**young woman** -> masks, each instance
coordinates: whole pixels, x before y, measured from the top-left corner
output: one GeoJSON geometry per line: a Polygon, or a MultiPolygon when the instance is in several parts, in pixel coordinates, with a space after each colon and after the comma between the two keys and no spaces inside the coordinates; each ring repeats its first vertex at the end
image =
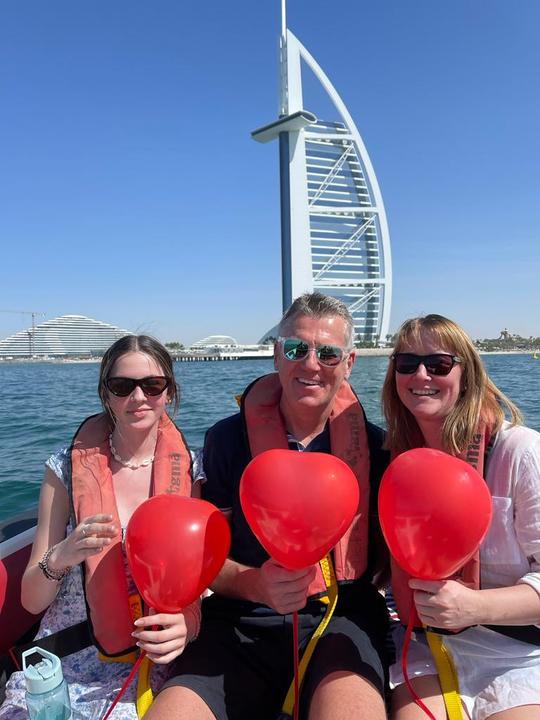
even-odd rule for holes
{"type": "MultiPolygon", "coordinates": [[[[470,338],[457,324],[437,314],[406,321],[399,331],[383,389],[383,404],[388,426],[388,445],[394,456],[414,447],[431,447],[470,461],[478,457],[477,466],[492,493],[493,521],[480,550],[480,582],[473,588],[455,579],[431,582],[405,578],[397,569],[393,575],[394,595],[403,597],[403,583],[414,590],[414,601],[422,624],[450,631],[466,630],[442,636],[444,644],[451,654],[457,671],[462,702],[471,720],[529,720],[540,715],[540,509],[540,434],[521,425],[520,412],[491,381],[470,338]],[[511,422],[505,420],[505,409],[511,422]]],[[[435,666],[421,630],[409,649],[408,666],[414,689],[439,720],[447,718],[435,666]]],[[[426,714],[412,701],[401,673],[398,646],[398,661],[392,669],[394,720],[424,720],[426,714]]]]}
{"type": "MultiPolygon", "coordinates": [[[[132,668],[125,655],[142,648],[162,672],[166,664],[182,653],[186,643],[197,635],[201,615],[197,603],[178,614],[157,614],[143,607],[129,572],[123,547],[123,533],[133,512],[149,496],[163,492],[189,495],[192,490],[192,459],[184,440],[165,410],[170,403],[177,409],[178,397],[171,358],[166,349],[152,337],[126,335],[107,350],[101,364],[98,391],[105,411],[82,422],[70,446],[53,455],[47,462],[39,506],[38,525],[31,556],[22,581],[22,603],[32,614],[46,611],[35,644],[40,647],[39,639],[51,635],[49,649],[63,655],[62,664],[76,718],[100,718],[132,668]],[[67,636],[57,634],[68,627],[67,636]]],[[[26,718],[23,673],[15,673],[8,683],[0,718],[12,720],[26,718]]],[[[135,719],[135,681],[112,715],[115,720],[135,719]]],[[[165,673],[157,671],[151,682],[157,686],[165,673]]]]}

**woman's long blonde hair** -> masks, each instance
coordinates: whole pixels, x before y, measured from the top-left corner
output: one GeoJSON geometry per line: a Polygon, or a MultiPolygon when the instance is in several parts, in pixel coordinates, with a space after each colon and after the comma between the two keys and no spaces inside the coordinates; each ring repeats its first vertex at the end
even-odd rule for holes
{"type": "MultiPolygon", "coordinates": [[[[479,355],[472,341],[463,329],[451,320],[435,313],[407,320],[398,331],[393,353],[402,352],[409,347],[422,347],[423,336],[427,335],[443,350],[461,358],[462,378],[462,389],[459,399],[443,423],[442,432],[443,447],[449,454],[458,455],[463,452],[482,423],[488,424],[493,434],[497,432],[505,418],[505,408],[513,424],[522,424],[521,412],[489,378],[479,355]]],[[[413,415],[402,403],[397,393],[394,363],[391,359],[386,375],[382,392],[382,404],[388,431],[386,444],[393,454],[398,454],[412,448],[423,445],[423,437],[417,422],[413,415]]]]}

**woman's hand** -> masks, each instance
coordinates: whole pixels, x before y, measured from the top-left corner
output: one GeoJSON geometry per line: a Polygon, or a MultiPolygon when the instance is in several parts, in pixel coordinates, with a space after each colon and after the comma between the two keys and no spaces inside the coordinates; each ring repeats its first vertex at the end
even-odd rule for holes
{"type": "Polygon", "coordinates": [[[180,655],[191,638],[196,632],[194,628],[189,628],[183,613],[174,614],[156,613],[154,609],[150,609],[150,614],[135,621],[136,630],[132,634],[137,641],[136,645],[146,652],[150,660],[157,664],[167,664],[180,655]]]}
{"type": "Polygon", "coordinates": [[[481,601],[480,591],[474,590],[455,580],[431,581],[415,579],[411,579],[408,584],[414,591],[414,600],[419,617],[424,625],[452,630],[456,630],[480,623],[481,601]]]}
{"type": "Polygon", "coordinates": [[[111,543],[114,536],[118,533],[118,529],[112,521],[112,516],[108,514],[97,514],[85,518],[67,537],[56,545],[48,560],[49,567],[54,570],[60,570],[77,565],[92,556],[98,554],[111,543]]]}

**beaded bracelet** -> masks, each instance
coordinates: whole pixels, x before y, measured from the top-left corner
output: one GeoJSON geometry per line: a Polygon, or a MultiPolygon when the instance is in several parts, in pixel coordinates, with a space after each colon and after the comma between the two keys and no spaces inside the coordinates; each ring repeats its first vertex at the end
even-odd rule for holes
{"type": "Polygon", "coordinates": [[[56,546],[54,545],[45,552],[45,553],[41,561],[38,562],[38,565],[47,579],[53,581],[58,582],[62,581],[72,568],[68,567],[61,570],[55,570],[49,567],[48,562],[49,558],[56,546]]]}

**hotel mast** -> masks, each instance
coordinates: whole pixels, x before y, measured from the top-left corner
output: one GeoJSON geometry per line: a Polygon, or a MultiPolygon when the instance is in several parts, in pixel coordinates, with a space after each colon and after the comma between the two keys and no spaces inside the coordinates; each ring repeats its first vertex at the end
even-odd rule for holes
{"type": "Polygon", "coordinates": [[[313,57],[286,26],[285,0],[282,0],[282,31],[280,39],[280,108],[278,120],[254,131],[251,137],[264,143],[279,137],[282,265],[282,294],[284,311],[299,294],[316,290],[340,299],[347,304],[355,322],[355,340],[385,341],[389,326],[392,286],[390,237],[381,192],[366,148],[351,116],[329,79],[313,57]],[[302,82],[306,70],[311,70],[332,103],[336,114],[333,119],[321,120],[304,108],[302,82]]]}

